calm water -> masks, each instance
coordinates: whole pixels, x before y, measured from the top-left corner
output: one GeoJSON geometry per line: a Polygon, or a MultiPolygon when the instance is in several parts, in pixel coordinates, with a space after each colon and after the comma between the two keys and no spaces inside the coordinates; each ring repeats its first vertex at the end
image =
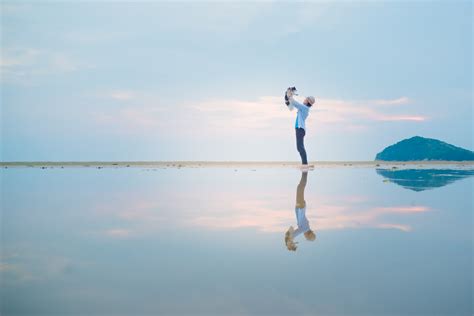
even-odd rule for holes
{"type": "Polygon", "coordinates": [[[139,168],[105,169],[56,169],[19,168],[2,170],[1,265],[1,314],[90,315],[200,314],[205,315],[249,314],[254,315],[422,315],[471,315],[473,311],[473,171],[401,171],[362,169],[319,169],[309,172],[305,186],[300,170],[284,169],[170,169],[148,170],[139,168]],[[299,207],[300,226],[308,228],[316,235],[315,241],[307,240],[302,232],[294,238],[297,251],[290,251],[285,244],[285,234],[291,226],[298,229],[295,206],[299,207]],[[306,217],[300,215],[303,207],[306,217]]]}

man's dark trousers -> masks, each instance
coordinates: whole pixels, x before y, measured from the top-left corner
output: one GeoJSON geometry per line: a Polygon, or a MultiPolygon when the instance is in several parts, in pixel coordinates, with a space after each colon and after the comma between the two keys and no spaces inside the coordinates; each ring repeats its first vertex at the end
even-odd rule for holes
{"type": "Polygon", "coordinates": [[[301,157],[302,163],[303,164],[308,164],[307,159],[306,150],[305,152],[304,142],[305,130],[302,128],[296,128],[296,135],[297,149],[301,157]]]}

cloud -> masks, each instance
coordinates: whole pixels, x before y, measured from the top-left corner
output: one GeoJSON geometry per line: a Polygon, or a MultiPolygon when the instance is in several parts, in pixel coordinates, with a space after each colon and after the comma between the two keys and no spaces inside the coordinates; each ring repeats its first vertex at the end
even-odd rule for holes
{"type": "Polygon", "coordinates": [[[74,270],[75,268],[84,264],[83,262],[74,261],[67,257],[52,255],[46,255],[37,252],[33,249],[30,249],[29,251],[22,255],[17,256],[9,262],[0,262],[0,273],[4,274],[10,281],[13,280],[17,285],[17,282],[27,282],[44,280],[56,278],[63,278],[65,274],[67,274],[74,270]]]}
{"type": "Polygon", "coordinates": [[[401,110],[390,108],[391,109],[380,108],[379,105],[394,105],[407,104],[411,100],[405,97],[395,99],[390,100],[352,100],[330,99],[321,99],[317,102],[315,110],[321,112],[316,114],[316,120],[321,123],[326,123],[330,124],[335,123],[349,123],[370,124],[370,122],[389,121],[423,122],[429,118],[425,116],[415,114],[397,113],[401,110]]]}
{"type": "Polygon", "coordinates": [[[102,131],[106,131],[121,135],[140,135],[142,136],[163,132],[168,128],[172,128],[172,122],[162,119],[167,113],[161,108],[145,107],[137,106],[135,107],[129,107],[114,109],[110,109],[107,111],[100,111],[94,110],[90,113],[95,123],[99,125],[102,131]]]}
{"type": "Polygon", "coordinates": [[[387,229],[394,229],[406,232],[408,232],[412,231],[412,227],[408,226],[410,225],[391,224],[378,224],[377,226],[378,228],[387,229]]]}
{"type": "Polygon", "coordinates": [[[380,207],[373,209],[377,212],[382,213],[417,213],[426,212],[430,210],[428,207],[424,206],[400,206],[396,207],[380,207]]]}
{"type": "MultiPolygon", "coordinates": [[[[277,192],[273,191],[271,196],[261,195],[257,198],[252,191],[226,192],[216,192],[213,199],[206,197],[198,190],[187,193],[185,198],[179,193],[171,190],[160,192],[169,198],[161,201],[156,200],[152,197],[148,200],[141,196],[137,199],[125,198],[117,205],[103,205],[101,213],[105,216],[111,216],[115,219],[121,220],[124,226],[133,225],[135,234],[152,233],[158,231],[164,224],[168,227],[190,227],[215,230],[253,229],[265,233],[278,233],[283,232],[291,225],[296,225],[293,199],[289,202],[287,192],[277,192]],[[165,211],[173,208],[172,214],[165,211]],[[222,211],[225,204],[225,212],[222,211]]],[[[368,206],[372,200],[366,196],[358,195],[306,197],[308,204],[306,214],[312,229],[316,231],[347,229],[363,229],[367,228],[386,229],[394,229],[406,232],[412,231],[413,227],[406,223],[411,217],[431,211],[430,207],[423,205],[368,206]],[[318,201],[312,205],[311,200],[318,201]]],[[[123,235],[128,236],[128,231],[122,233],[121,228],[113,231],[108,235],[120,237],[123,235]]]]}
{"type": "MultiPolygon", "coordinates": [[[[414,214],[428,211],[430,208],[423,206],[412,207],[400,206],[395,206],[387,209],[381,208],[372,208],[368,210],[363,210],[362,205],[352,204],[334,204],[334,201],[330,201],[318,205],[308,206],[307,215],[311,227],[317,231],[324,230],[365,228],[398,229],[404,231],[412,231],[411,226],[398,223],[386,223],[385,215],[390,213],[395,214],[414,214]]],[[[213,229],[232,229],[253,228],[263,232],[281,232],[290,226],[295,224],[295,215],[293,210],[289,209],[277,209],[267,202],[259,200],[248,200],[234,203],[225,214],[209,210],[204,214],[200,214],[186,221],[186,225],[210,228],[213,229]]]]}
{"type": "Polygon", "coordinates": [[[15,50],[7,50],[7,52],[2,52],[2,55],[0,57],[0,67],[5,67],[6,68],[18,66],[25,66],[33,64],[36,59],[41,53],[41,51],[36,49],[19,49],[15,50]]]}
{"type": "MultiPolygon", "coordinates": [[[[314,200],[319,201],[313,205],[307,196],[307,209],[306,214],[312,229],[316,231],[347,229],[362,229],[366,228],[395,229],[406,232],[414,230],[411,226],[404,223],[413,215],[426,213],[431,210],[428,206],[420,205],[366,206],[371,202],[367,196],[359,195],[318,196],[314,200]]],[[[284,198],[287,194],[274,194],[271,200],[264,197],[258,199],[250,197],[248,194],[242,193],[238,197],[231,194],[219,194],[219,198],[230,201],[226,206],[226,212],[222,213],[222,208],[212,203],[208,204],[206,208],[192,215],[188,214],[181,219],[177,218],[181,225],[194,226],[220,230],[252,228],[262,232],[283,232],[291,225],[296,225],[296,220],[294,210],[284,198]],[[280,207],[287,204],[288,208],[280,207]]]]}
{"type": "Polygon", "coordinates": [[[78,30],[66,30],[62,35],[63,39],[68,42],[77,43],[85,45],[94,45],[98,43],[103,44],[107,42],[112,42],[129,40],[135,35],[133,31],[127,30],[114,30],[112,29],[100,30],[96,28],[92,28],[87,30],[82,29],[78,30]]]}
{"type": "Polygon", "coordinates": [[[253,228],[263,232],[279,232],[285,229],[292,220],[294,214],[286,209],[276,209],[264,201],[258,200],[248,200],[244,201],[234,201],[226,213],[216,212],[211,211],[206,214],[200,214],[192,218],[186,219],[184,224],[188,226],[206,227],[212,229],[232,229],[253,228]]]}
{"type": "Polygon", "coordinates": [[[2,48],[2,53],[0,59],[0,73],[2,81],[12,83],[31,83],[34,78],[57,74],[71,73],[83,69],[89,69],[94,67],[93,65],[81,62],[62,52],[56,52],[31,48],[2,48]]]}
{"type": "Polygon", "coordinates": [[[7,14],[11,14],[24,13],[24,12],[32,9],[32,8],[31,4],[23,3],[8,3],[2,2],[1,5],[1,10],[2,15],[7,14]]]}
{"type": "Polygon", "coordinates": [[[400,115],[381,115],[376,118],[380,121],[403,121],[422,122],[428,119],[424,116],[420,116],[400,115]]]}
{"type": "MultiPolygon", "coordinates": [[[[158,96],[153,94],[130,90],[113,90],[96,94],[110,100],[120,102],[121,107],[104,111],[94,111],[93,116],[97,122],[123,133],[158,133],[177,126],[186,128],[180,129],[180,133],[192,136],[204,136],[215,135],[215,131],[219,130],[221,134],[238,134],[242,136],[249,136],[256,132],[262,135],[285,135],[294,120],[296,110],[290,112],[284,104],[281,96],[262,96],[255,99],[235,99],[217,98],[194,102],[185,102],[173,101],[172,107],[158,96]]],[[[381,107],[381,105],[397,105],[406,104],[413,101],[405,96],[393,99],[354,100],[318,98],[307,121],[308,126],[317,125],[318,132],[335,130],[353,132],[365,132],[371,128],[374,122],[395,122],[418,123],[426,121],[428,117],[414,113],[409,109],[394,107],[381,107]]]]}
{"type": "Polygon", "coordinates": [[[376,100],[373,102],[378,105],[401,105],[408,104],[413,101],[407,97],[400,97],[400,98],[390,100],[390,99],[386,100],[382,99],[376,100]]]}
{"type": "Polygon", "coordinates": [[[119,218],[128,221],[136,221],[157,222],[161,222],[165,220],[165,217],[156,209],[156,205],[152,203],[144,201],[140,201],[134,205],[134,209],[129,209],[122,211],[117,214],[119,218]]]}
{"type": "Polygon", "coordinates": [[[378,207],[373,207],[367,210],[364,209],[365,203],[357,203],[359,202],[350,203],[347,199],[343,205],[333,205],[325,203],[317,209],[318,216],[314,217],[308,216],[311,221],[315,222],[319,230],[334,229],[361,228],[367,228],[398,229],[404,231],[412,231],[411,226],[398,223],[386,223],[386,215],[390,214],[405,215],[414,214],[426,212],[430,210],[427,206],[404,206],[378,207]]]}
{"type": "MultiPolygon", "coordinates": [[[[398,109],[383,109],[378,106],[389,104],[394,105],[406,104],[411,101],[406,96],[391,100],[351,100],[318,98],[315,106],[311,110],[312,114],[307,118],[309,127],[314,120],[319,129],[334,129],[350,131],[366,131],[373,122],[422,122],[428,119],[426,116],[409,113],[403,113],[398,109]]],[[[294,118],[296,112],[289,112],[284,105],[281,97],[271,96],[264,96],[252,101],[230,99],[212,100],[195,105],[194,109],[207,115],[216,128],[227,129],[262,129],[278,131],[280,126],[287,126],[287,121],[294,118]]],[[[285,127],[281,132],[287,132],[285,127]]]]}
{"type": "Polygon", "coordinates": [[[78,70],[81,66],[76,62],[75,62],[68,57],[62,54],[55,54],[51,56],[50,61],[50,66],[52,70],[55,70],[59,72],[70,72],[78,70]]]}
{"type": "Polygon", "coordinates": [[[340,10],[331,10],[331,4],[328,2],[324,2],[299,2],[291,3],[291,10],[287,10],[287,19],[283,19],[281,22],[281,33],[284,35],[289,35],[301,32],[308,28],[318,24],[319,27],[331,27],[344,20],[340,17],[336,19],[336,14],[340,16],[340,10]]]}
{"type": "Polygon", "coordinates": [[[91,114],[96,123],[116,132],[133,134],[142,133],[162,133],[174,128],[180,127],[180,133],[192,136],[201,135],[214,135],[217,128],[223,133],[232,133],[249,134],[257,130],[261,133],[273,133],[279,130],[283,133],[285,129],[284,122],[293,119],[294,113],[291,113],[275,97],[262,97],[256,100],[227,100],[217,99],[194,103],[174,101],[170,104],[158,96],[136,91],[122,90],[99,93],[96,95],[117,102],[118,107],[105,110],[92,110],[91,114]],[[275,121],[281,121],[281,124],[275,124],[275,121]]]}
{"type": "Polygon", "coordinates": [[[0,262],[0,272],[3,271],[14,270],[14,266],[13,265],[8,263],[4,263],[0,262]]]}
{"type": "Polygon", "coordinates": [[[215,128],[235,131],[254,130],[256,129],[261,130],[276,129],[282,125],[274,124],[279,121],[283,122],[293,118],[296,112],[291,113],[283,103],[281,97],[263,96],[255,100],[221,99],[210,100],[190,106],[191,110],[209,120],[210,127],[215,128]]]}
{"type": "Polygon", "coordinates": [[[111,91],[103,96],[108,97],[114,100],[125,101],[131,100],[135,98],[135,96],[136,96],[134,92],[126,90],[113,90],[115,91],[111,91]]]}
{"type": "Polygon", "coordinates": [[[122,238],[129,237],[131,233],[131,230],[120,228],[117,228],[113,229],[109,229],[104,232],[106,236],[117,238],[122,238]]]}

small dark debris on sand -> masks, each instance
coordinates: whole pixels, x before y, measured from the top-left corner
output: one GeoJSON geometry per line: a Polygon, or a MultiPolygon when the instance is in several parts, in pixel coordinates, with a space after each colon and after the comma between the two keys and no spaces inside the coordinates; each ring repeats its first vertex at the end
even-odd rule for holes
{"type": "Polygon", "coordinates": [[[114,163],[111,165],[117,166],[118,164],[119,163],[114,163]]]}
{"type": "Polygon", "coordinates": [[[126,165],[126,167],[130,167],[130,165],[126,165]]]}
{"type": "Polygon", "coordinates": [[[380,164],[376,164],[376,167],[380,167],[380,164]]]}

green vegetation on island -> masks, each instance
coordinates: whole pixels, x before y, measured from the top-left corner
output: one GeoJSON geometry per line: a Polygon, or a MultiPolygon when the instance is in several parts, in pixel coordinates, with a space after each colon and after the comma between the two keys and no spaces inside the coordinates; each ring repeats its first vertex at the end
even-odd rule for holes
{"type": "Polygon", "coordinates": [[[421,161],[425,160],[440,161],[474,161],[474,152],[460,147],[455,146],[439,140],[416,136],[411,138],[403,140],[386,148],[381,152],[376,155],[375,160],[388,161],[421,161]]]}

